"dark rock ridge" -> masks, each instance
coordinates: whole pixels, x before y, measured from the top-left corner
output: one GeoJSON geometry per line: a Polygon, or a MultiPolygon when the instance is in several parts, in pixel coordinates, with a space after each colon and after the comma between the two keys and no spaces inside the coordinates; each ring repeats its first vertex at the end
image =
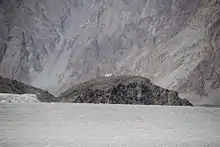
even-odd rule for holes
{"type": "Polygon", "coordinates": [[[22,94],[27,94],[27,93],[31,94],[35,94],[37,97],[39,101],[44,102],[55,102],[56,100],[56,99],[53,95],[48,92],[44,90],[42,90],[38,88],[32,87],[34,86],[27,85],[23,83],[21,83],[15,80],[12,80],[0,77],[0,93],[5,93],[22,94]]]}
{"type": "Polygon", "coordinates": [[[100,104],[98,103],[119,104],[126,104],[149,105],[163,105],[186,106],[192,106],[192,104],[187,100],[179,97],[177,92],[170,90],[164,89],[151,83],[149,79],[137,76],[117,76],[113,77],[102,77],[85,82],[86,83],[79,84],[73,87],[62,93],[59,99],[61,102],[84,103],[93,103],[100,104]]]}

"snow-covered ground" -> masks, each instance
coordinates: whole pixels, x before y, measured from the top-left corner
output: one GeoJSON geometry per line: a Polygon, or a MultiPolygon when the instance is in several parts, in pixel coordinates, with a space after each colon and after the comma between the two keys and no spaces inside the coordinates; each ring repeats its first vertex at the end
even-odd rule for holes
{"type": "Polygon", "coordinates": [[[220,147],[220,133],[219,129],[220,125],[220,108],[191,107],[149,106],[133,106],[111,105],[70,104],[42,104],[0,104],[0,147],[71,147],[69,146],[78,147],[181,147],[204,147],[220,147]]]}
{"type": "Polygon", "coordinates": [[[0,103],[38,103],[39,101],[37,100],[37,96],[34,94],[18,94],[4,93],[0,93],[0,103]]]}

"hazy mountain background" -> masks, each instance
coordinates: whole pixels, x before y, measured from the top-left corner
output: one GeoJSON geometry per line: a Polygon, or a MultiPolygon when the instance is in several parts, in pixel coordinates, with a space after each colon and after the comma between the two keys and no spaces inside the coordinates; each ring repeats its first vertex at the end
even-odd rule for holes
{"type": "Polygon", "coordinates": [[[120,75],[124,74],[131,75],[137,75],[149,78],[158,85],[170,89],[175,90],[195,104],[220,104],[220,1],[218,0],[61,0],[0,0],[0,75],[7,78],[18,80],[49,91],[54,94],[58,95],[65,90],[74,85],[106,74],[120,75]]]}

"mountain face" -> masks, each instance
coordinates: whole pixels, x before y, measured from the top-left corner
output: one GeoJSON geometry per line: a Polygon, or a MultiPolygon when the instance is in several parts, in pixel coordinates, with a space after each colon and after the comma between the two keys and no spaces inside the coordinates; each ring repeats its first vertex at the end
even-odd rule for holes
{"type": "Polygon", "coordinates": [[[0,75],[11,79],[15,79],[49,91],[57,95],[76,84],[98,77],[108,74],[119,75],[137,75],[149,78],[154,83],[165,88],[177,91],[181,94],[180,96],[185,97],[195,104],[220,104],[219,96],[220,92],[220,0],[125,0],[20,0],[0,0],[0,75]]]}
{"type": "Polygon", "coordinates": [[[102,103],[106,104],[123,104],[154,105],[161,105],[184,106],[193,106],[188,100],[184,99],[180,99],[177,92],[164,89],[151,83],[150,80],[142,77],[133,76],[129,76],[123,75],[124,76],[108,77],[102,77],[85,82],[74,86],[63,93],[61,95],[58,99],[62,102],[85,103],[93,103],[98,104],[102,103]]]}

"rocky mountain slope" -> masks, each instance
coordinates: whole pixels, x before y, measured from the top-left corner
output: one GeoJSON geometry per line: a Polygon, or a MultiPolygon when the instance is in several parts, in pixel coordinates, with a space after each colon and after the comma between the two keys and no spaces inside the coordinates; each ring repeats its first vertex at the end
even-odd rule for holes
{"type": "Polygon", "coordinates": [[[184,99],[180,99],[177,92],[164,89],[151,83],[150,80],[142,77],[128,76],[118,76],[116,77],[102,77],[85,82],[75,86],[62,93],[59,99],[63,102],[84,103],[94,103],[98,104],[102,103],[113,104],[129,104],[150,105],[163,105],[186,106],[193,106],[188,100],[184,99]]]}
{"type": "Polygon", "coordinates": [[[181,93],[180,97],[186,97],[195,104],[220,104],[219,94],[220,94],[220,28],[220,0],[105,0],[22,0],[0,0],[0,75],[11,79],[15,79],[47,90],[57,95],[76,84],[107,74],[120,75],[124,74],[137,75],[149,78],[154,83],[165,88],[175,90],[181,93]]]}
{"type": "MultiPolygon", "coordinates": [[[[38,88],[32,87],[34,86],[27,85],[23,83],[17,82],[19,81],[7,79],[0,77],[0,98],[1,96],[0,101],[3,100],[11,100],[11,102],[17,101],[18,102],[22,102],[22,100],[17,100],[15,99],[20,99],[22,96],[22,99],[26,102],[30,100],[24,100],[24,96],[25,97],[33,97],[34,94],[37,98],[37,99],[43,102],[52,102],[56,101],[56,99],[53,95],[48,92],[44,90],[42,90],[38,88]],[[24,95],[26,94],[32,94],[30,95],[24,95]],[[19,94],[24,94],[22,95],[17,95],[19,94]]],[[[30,98],[25,98],[25,99],[29,99],[30,98]]]]}
{"type": "Polygon", "coordinates": [[[36,103],[40,101],[43,102],[80,103],[94,103],[98,104],[102,103],[115,104],[129,104],[136,105],[134,104],[145,105],[163,105],[186,106],[193,106],[188,100],[184,99],[180,99],[177,92],[164,89],[151,83],[150,80],[142,77],[129,76],[123,75],[124,76],[110,77],[102,77],[91,80],[80,84],[68,89],[64,92],[58,97],[52,95],[46,91],[18,82],[15,80],[5,79],[0,77],[0,103],[36,103]]]}

